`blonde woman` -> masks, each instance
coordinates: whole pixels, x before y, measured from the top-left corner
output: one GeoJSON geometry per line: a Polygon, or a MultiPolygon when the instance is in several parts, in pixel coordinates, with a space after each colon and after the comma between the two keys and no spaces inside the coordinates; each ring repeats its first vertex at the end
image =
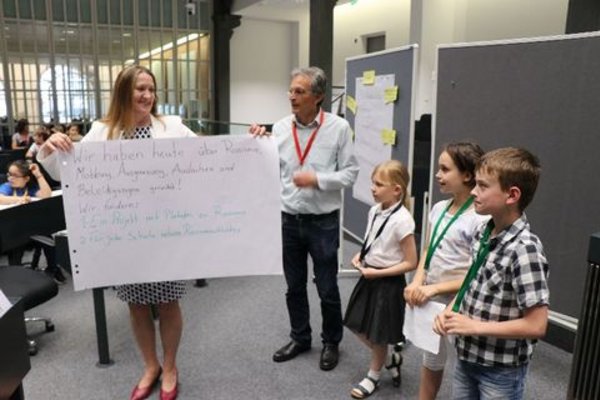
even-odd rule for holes
{"type": "MultiPolygon", "coordinates": [[[[183,325],[181,311],[178,300],[185,294],[185,286],[183,282],[155,282],[119,286],[117,290],[118,298],[128,303],[133,331],[144,362],[144,369],[141,377],[134,387],[130,397],[131,400],[142,400],[148,398],[161,379],[160,400],[172,400],[177,397],[178,391],[176,356],[182,332],[183,325]],[[151,315],[151,305],[157,305],[159,317],[159,333],[163,350],[163,362],[161,366],[156,350],[156,334],[151,315]]],[[[119,73],[115,83],[108,112],[105,118],[94,123],[82,141],[127,140],[139,140],[159,138],[191,137],[196,135],[183,124],[179,117],[167,116],[158,116],[156,110],[156,80],[151,71],[144,67],[135,65],[126,68],[119,73]]],[[[72,140],[66,133],[56,133],[47,140],[37,158],[53,176],[58,176],[58,167],[55,154],[58,151],[70,151],[72,147],[72,140]]]]}

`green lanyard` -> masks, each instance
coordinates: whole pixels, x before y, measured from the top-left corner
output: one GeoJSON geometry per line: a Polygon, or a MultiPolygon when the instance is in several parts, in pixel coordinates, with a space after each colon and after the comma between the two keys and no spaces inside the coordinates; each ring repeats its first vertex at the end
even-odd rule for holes
{"type": "Polygon", "coordinates": [[[443,238],[449,228],[468,207],[473,203],[474,197],[470,196],[455,214],[448,223],[438,237],[436,237],[439,226],[449,208],[450,208],[453,202],[449,202],[449,203],[438,220],[434,228],[431,238],[427,253],[424,268],[425,266],[425,270],[429,270],[429,265],[433,254],[439,245],[443,238]]]}
{"type": "Polygon", "coordinates": [[[490,248],[490,242],[489,237],[494,226],[493,222],[490,222],[483,233],[479,243],[480,245],[476,256],[461,286],[452,309],[452,311],[457,312],[459,311],[461,303],[468,288],[469,288],[470,284],[475,277],[479,269],[489,254],[490,248]]]}

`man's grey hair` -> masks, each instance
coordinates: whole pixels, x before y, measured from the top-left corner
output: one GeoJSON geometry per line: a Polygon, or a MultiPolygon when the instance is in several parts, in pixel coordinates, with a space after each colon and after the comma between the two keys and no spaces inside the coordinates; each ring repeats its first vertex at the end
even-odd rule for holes
{"type": "Polygon", "coordinates": [[[311,66],[313,67],[301,68],[295,68],[291,73],[292,79],[299,75],[303,75],[308,77],[311,81],[311,90],[313,94],[318,95],[325,95],[327,86],[327,77],[324,71],[317,67],[311,66]]]}

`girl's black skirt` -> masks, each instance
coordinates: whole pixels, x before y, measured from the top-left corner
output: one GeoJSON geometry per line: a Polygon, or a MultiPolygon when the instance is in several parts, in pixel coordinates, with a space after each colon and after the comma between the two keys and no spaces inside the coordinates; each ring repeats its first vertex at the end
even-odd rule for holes
{"type": "Polygon", "coordinates": [[[344,325],[354,332],[365,336],[370,342],[378,344],[394,344],[404,340],[403,329],[405,306],[403,294],[406,283],[404,275],[371,279],[360,278],[355,287],[349,300],[344,319],[344,325]]]}

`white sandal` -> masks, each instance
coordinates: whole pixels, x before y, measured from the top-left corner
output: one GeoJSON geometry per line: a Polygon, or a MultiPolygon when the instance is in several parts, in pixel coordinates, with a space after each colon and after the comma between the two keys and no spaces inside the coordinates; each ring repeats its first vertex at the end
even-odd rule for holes
{"type": "Polygon", "coordinates": [[[363,380],[353,387],[350,394],[352,398],[357,399],[363,399],[369,396],[375,392],[379,386],[379,381],[367,376],[363,380]]]}

